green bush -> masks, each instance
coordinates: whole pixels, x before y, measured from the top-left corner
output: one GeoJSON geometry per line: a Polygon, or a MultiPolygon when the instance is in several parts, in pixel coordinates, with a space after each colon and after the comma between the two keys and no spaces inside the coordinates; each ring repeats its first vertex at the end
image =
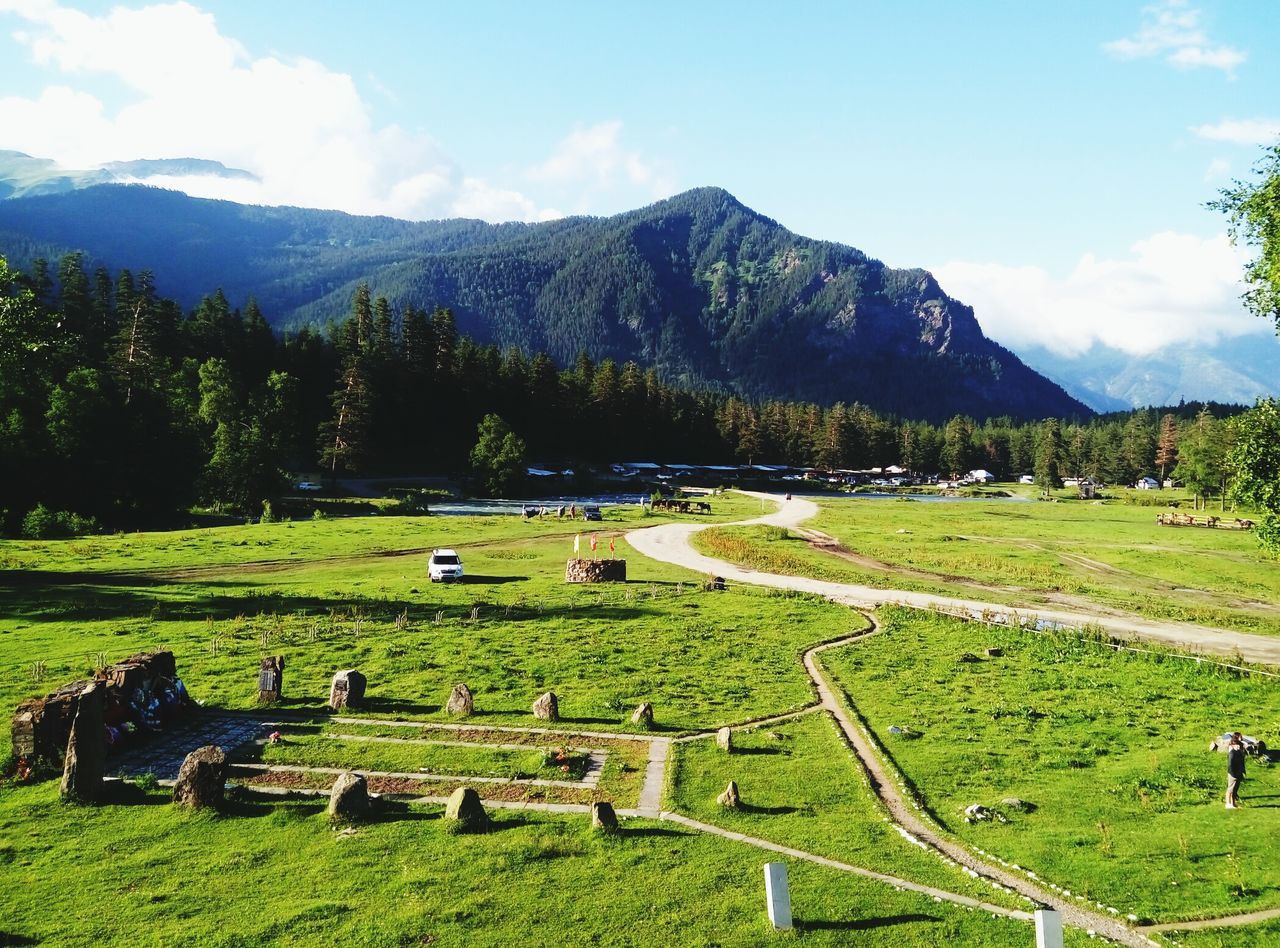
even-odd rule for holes
{"type": "Polygon", "coordinates": [[[99,531],[99,526],[95,518],[83,516],[69,511],[52,511],[43,504],[39,504],[23,517],[22,536],[28,539],[48,539],[76,536],[99,531]]]}

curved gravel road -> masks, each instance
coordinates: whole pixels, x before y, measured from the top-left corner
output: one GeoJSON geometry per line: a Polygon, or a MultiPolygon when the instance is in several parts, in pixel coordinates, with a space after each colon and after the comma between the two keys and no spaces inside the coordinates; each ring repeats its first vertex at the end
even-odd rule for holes
{"type": "MultiPolygon", "coordinates": [[[[911,592],[760,572],[708,557],[696,552],[689,543],[692,534],[719,524],[673,523],[630,531],[625,538],[640,553],[654,559],[736,582],[815,593],[855,608],[873,609],[886,604],[899,604],[921,608],[933,608],[977,618],[1001,614],[1021,621],[1033,616],[1038,622],[1067,628],[1096,627],[1117,638],[1144,641],[1198,653],[1241,658],[1249,662],[1280,666],[1280,638],[1190,624],[1061,609],[1017,609],[1006,605],[918,592],[911,592]]],[[[819,505],[804,499],[785,500],[777,495],[749,493],[779,505],[775,513],[729,525],[761,524],[792,528],[817,515],[819,505]]]]}

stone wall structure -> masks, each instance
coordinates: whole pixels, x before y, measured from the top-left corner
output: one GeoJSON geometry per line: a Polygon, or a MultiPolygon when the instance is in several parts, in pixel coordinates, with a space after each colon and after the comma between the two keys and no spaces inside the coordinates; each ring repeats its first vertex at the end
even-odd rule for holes
{"type": "Polygon", "coordinates": [[[565,582],[576,583],[626,582],[626,559],[570,559],[566,561],[565,582]]]}
{"type": "Polygon", "coordinates": [[[27,699],[18,706],[10,725],[13,756],[62,765],[82,693],[96,683],[101,693],[103,727],[98,729],[107,751],[143,738],[147,734],[161,731],[174,719],[189,713],[194,706],[176,672],[176,662],[171,651],[138,654],[96,672],[95,679],[73,682],[42,698],[27,699]]]}

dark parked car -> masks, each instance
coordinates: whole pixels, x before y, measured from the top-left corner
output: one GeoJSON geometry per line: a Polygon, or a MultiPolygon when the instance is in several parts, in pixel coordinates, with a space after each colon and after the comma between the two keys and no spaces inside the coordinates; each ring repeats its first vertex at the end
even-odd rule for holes
{"type": "Polygon", "coordinates": [[[584,521],[602,521],[602,512],[600,506],[588,505],[583,507],[583,517],[584,521]]]}

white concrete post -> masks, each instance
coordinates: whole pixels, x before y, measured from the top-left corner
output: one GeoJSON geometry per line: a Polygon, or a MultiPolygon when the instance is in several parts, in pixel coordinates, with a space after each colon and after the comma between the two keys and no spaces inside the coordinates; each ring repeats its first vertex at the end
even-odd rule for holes
{"type": "Polygon", "coordinates": [[[765,884],[768,915],[771,923],[776,930],[792,930],[792,917],[788,885],[786,864],[779,862],[771,862],[764,865],[765,884]]]}
{"type": "Polygon", "coordinates": [[[1063,931],[1061,917],[1057,910],[1047,909],[1037,909],[1034,914],[1037,948],[1063,948],[1063,931]]]}

